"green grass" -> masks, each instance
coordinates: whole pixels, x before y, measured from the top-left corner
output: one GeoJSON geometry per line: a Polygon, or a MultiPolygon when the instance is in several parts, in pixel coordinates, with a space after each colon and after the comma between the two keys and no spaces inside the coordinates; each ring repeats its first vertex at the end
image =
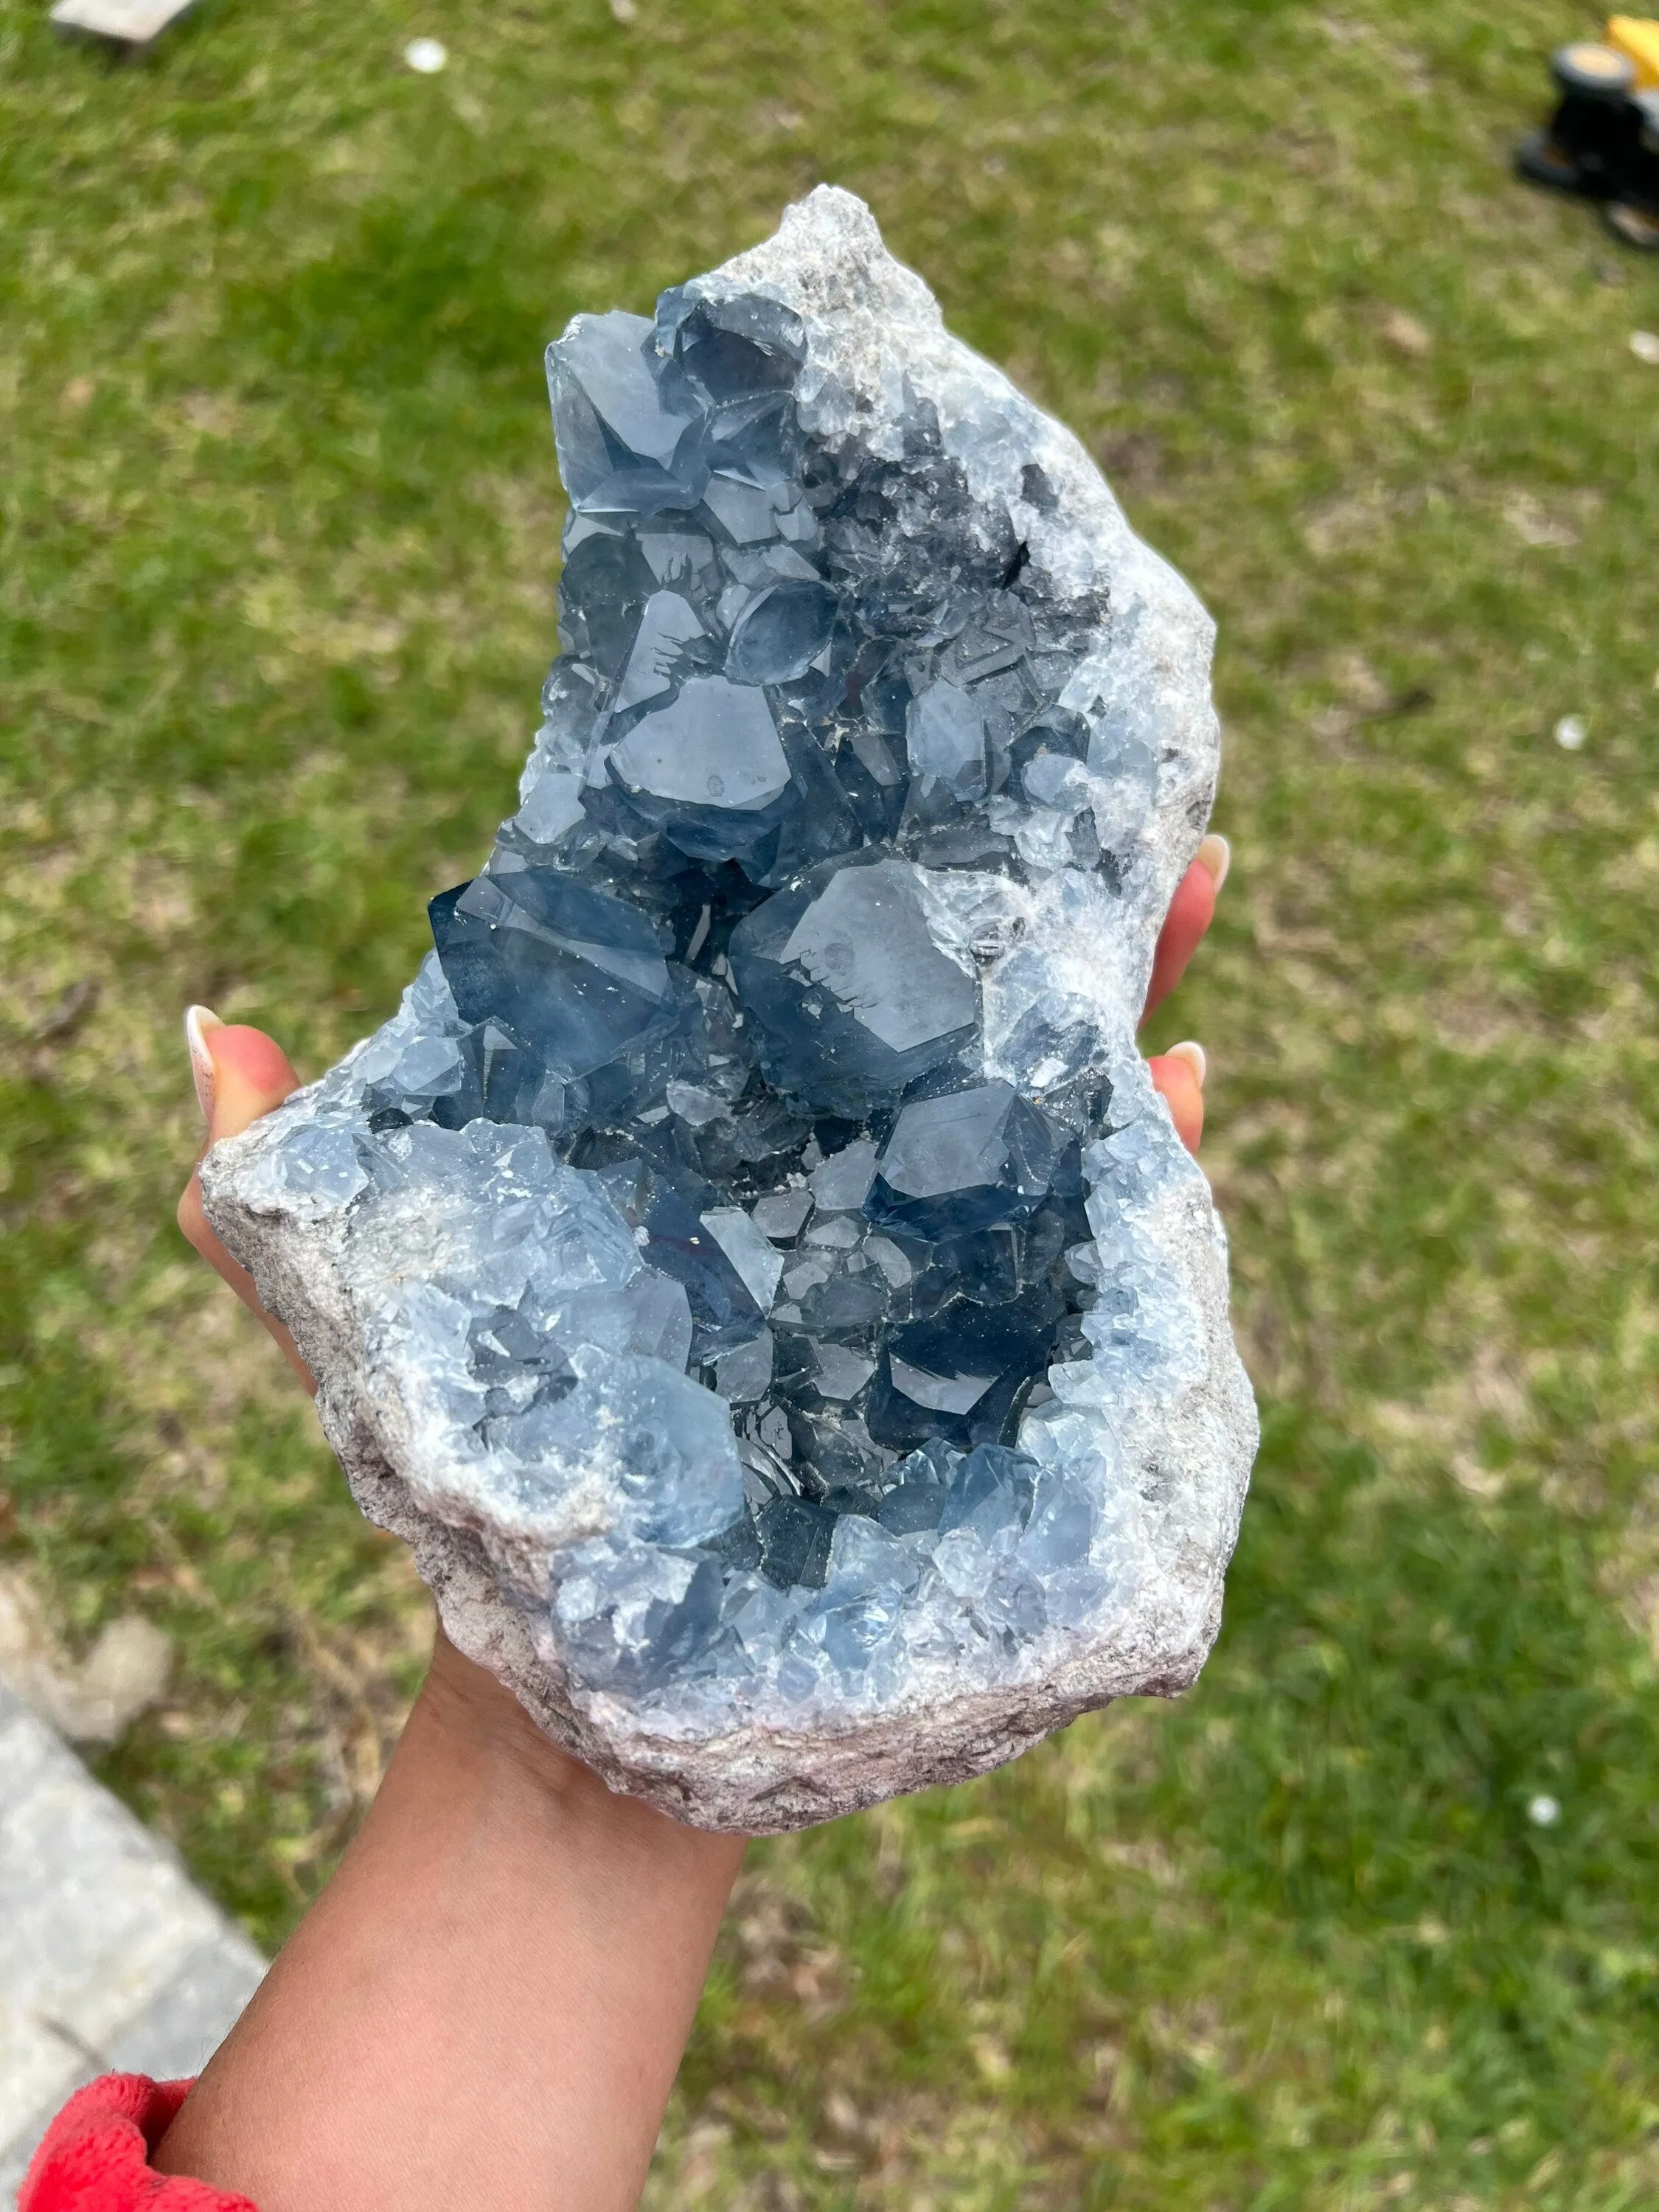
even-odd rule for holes
{"type": "Polygon", "coordinates": [[[180,1640],[177,1686],[102,1767],[264,1942],[279,1940],[340,1849],[420,1671],[424,1612],[400,1555],[361,1524],[272,1354],[182,1253],[169,1208],[195,1139],[177,1012],[189,997],[273,1027],[311,1073],[387,1010],[422,942],[423,897],[467,871],[509,799],[551,641],[559,507],[538,351],[573,310],[629,305],[765,234],[782,204],[822,177],[862,192],[961,330],[1073,422],[1217,613],[1234,872],[1212,947],[1157,1031],[1211,1048],[1209,1165],[1234,1237],[1237,1319],[1267,1432],[1217,1656],[1189,1698],[1097,1716],[988,1780],[756,1850],[705,2006],[653,2185],[660,2205],[1134,2208],[1134,2212],[1637,2208],[1659,2189],[1659,1517],[1647,1501],[1659,1364],[1653,923],[1659,872],[1659,637],[1652,586],[1658,379],[1627,341],[1659,325],[1659,265],[1620,254],[1586,212],[1511,184],[1506,149],[1544,102],[1543,54],[1595,19],[1541,1],[1246,0],[642,0],[626,27],[599,0],[343,9],[210,0],[139,69],[52,42],[40,0],[0,2],[0,750],[5,774],[0,1563],[26,1565],[72,1644],[136,1604],[180,1640]],[[407,38],[440,30],[453,59],[436,79],[401,67],[407,38]],[[77,1028],[40,1033],[81,982],[100,994],[77,1028]],[[1568,712],[1589,725],[1578,754],[1550,738],[1568,712]]]}

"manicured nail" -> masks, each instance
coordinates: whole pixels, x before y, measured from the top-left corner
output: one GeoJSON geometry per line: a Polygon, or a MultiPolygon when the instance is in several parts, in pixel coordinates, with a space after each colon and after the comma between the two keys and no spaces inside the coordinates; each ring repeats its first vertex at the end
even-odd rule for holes
{"type": "Polygon", "coordinates": [[[1194,1041],[1188,1040],[1177,1043],[1170,1048],[1166,1056],[1185,1060],[1192,1068],[1200,1090],[1204,1088],[1207,1070],[1206,1054],[1202,1046],[1194,1041]]]}
{"type": "Polygon", "coordinates": [[[1203,838],[1194,857],[1212,876],[1216,891],[1218,895],[1225,882],[1231,866],[1231,848],[1229,841],[1218,833],[1210,833],[1203,838]]]}
{"type": "Polygon", "coordinates": [[[185,1030],[195,1090],[204,1121],[211,1125],[216,1082],[215,1065],[205,1039],[214,1031],[224,1025],[221,1018],[206,1006],[192,1005],[187,1008],[185,1018],[185,1030]]]}

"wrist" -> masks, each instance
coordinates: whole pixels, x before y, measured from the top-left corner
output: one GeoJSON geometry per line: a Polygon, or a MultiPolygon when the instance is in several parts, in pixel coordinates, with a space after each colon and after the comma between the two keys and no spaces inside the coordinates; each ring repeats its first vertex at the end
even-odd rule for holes
{"type": "Polygon", "coordinates": [[[554,1802],[568,1814],[591,1808],[597,1817],[611,1795],[592,1770],[540,1729],[515,1697],[486,1669],[461,1653],[439,1627],[428,1672],[406,1732],[452,1766],[452,1771],[488,1771],[501,1782],[554,1802]]]}
{"type": "Polygon", "coordinates": [[[471,1765],[480,1762],[509,1770],[529,1786],[560,1798],[586,1796],[593,1788],[608,1796],[598,1777],[574,1755],[544,1733],[514,1694],[485,1668],[463,1655],[439,1626],[430,1667],[410,1719],[410,1730],[441,1747],[447,1756],[471,1765]]]}
{"type": "Polygon", "coordinates": [[[568,1841],[573,1829],[587,1833],[605,1847],[728,1863],[734,1876],[747,1838],[694,1829],[672,1820],[640,1799],[613,1792],[592,1768],[544,1733],[511,1692],[484,1668],[462,1655],[439,1627],[430,1670],[411,1717],[405,1746],[441,1764],[451,1784],[465,1771],[484,1783],[492,1795],[503,1793],[554,1820],[568,1841]]]}
{"type": "Polygon", "coordinates": [[[496,1680],[439,1637],[429,1674],[374,1802],[338,1871],[283,1954],[156,2153],[156,2168],[240,2191],[272,2212],[327,2203],[349,2212],[393,2203],[420,2212],[465,2203],[579,2204],[613,2212],[636,2203],[744,1842],[681,1826],[641,1801],[614,1796],[589,1768],[548,1739],[496,1680]]]}

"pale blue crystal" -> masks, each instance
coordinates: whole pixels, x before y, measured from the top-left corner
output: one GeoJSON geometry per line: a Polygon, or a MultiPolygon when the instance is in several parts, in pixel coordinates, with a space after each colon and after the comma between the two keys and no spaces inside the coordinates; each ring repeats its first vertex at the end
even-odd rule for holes
{"type": "Polygon", "coordinates": [[[282,1180],[288,1194],[318,1209],[341,1210],[368,1186],[370,1179],[351,1133],[346,1128],[315,1126],[298,1135],[282,1158],[282,1180]]]}
{"type": "Polygon", "coordinates": [[[680,592],[662,589],[647,600],[624,672],[613,701],[612,712],[620,713],[675,691],[687,648],[707,634],[693,607],[680,592]]]}
{"type": "Polygon", "coordinates": [[[986,729],[983,715],[969,694],[950,681],[942,679],[927,686],[910,704],[906,721],[906,746],[911,769],[921,780],[924,796],[938,783],[956,799],[981,798],[987,787],[986,729]]]}
{"type": "Polygon", "coordinates": [[[787,1190],[761,1198],[751,1209],[751,1218],[763,1235],[780,1243],[790,1243],[800,1233],[812,1211],[814,1200],[812,1193],[805,1190],[787,1190]]]}

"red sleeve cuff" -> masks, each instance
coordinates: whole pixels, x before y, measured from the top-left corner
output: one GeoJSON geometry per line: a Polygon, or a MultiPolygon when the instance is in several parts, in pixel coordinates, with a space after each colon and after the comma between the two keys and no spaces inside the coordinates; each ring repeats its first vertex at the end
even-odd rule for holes
{"type": "Polygon", "coordinates": [[[53,2122],[32,2163],[19,2197],[17,2212],[258,2212],[249,2198],[220,2191],[191,2178],[160,2176],[149,2161],[192,2085],[188,2081],[159,2084],[140,2075],[111,2075],[81,2088],[53,2122]]]}

